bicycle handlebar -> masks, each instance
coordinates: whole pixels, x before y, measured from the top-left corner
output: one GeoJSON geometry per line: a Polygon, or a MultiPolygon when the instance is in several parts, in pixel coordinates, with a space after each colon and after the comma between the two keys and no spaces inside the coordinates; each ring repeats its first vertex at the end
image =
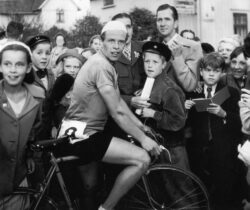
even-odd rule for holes
{"type": "Polygon", "coordinates": [[[71,140],[70,139],[70,136],[63,136],[65,137],[55,139],[51,139],[45,140],[37,141],[31,144],[31,149],[34,150],[41,150],[49,147],[53,147],[60,143],[67,141],[71,140]]]}

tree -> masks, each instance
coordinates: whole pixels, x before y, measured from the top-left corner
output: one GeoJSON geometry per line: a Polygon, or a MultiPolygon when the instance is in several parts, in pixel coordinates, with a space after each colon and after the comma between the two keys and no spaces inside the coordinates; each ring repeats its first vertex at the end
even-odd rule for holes
{"type": "Polygon", "coordinates": [[[98,18],[95,16],[91,15],[87,15],[82,19],[78,20],[75,25],[75,29],[73,30],[72,35],[74,38],[76,46],[81,47],[88,47],[88,43],[90,39],[93,35],[100,34],[102,28],[102,24],[100,22],[99,18],[98,18]]]}
{"type": "Polygon", "coordinates": [[[33,18],[28,21],[23,14],[12,14],[9,19],[11,19],[8,21],[16,21],[22,23],[24,28],[23,33],[23,41],[25,41],[29,38],[27,37],[33,36],[35,35],[43,32],[42,30],[43,26],[40,22],[40,16],[33,18]]]}
{"type": "Polygon", "coordinates": [[[152,12],[151,11],[144,8],[138,8],[136,7],[128,14],[132,17],[134,25],[133,26],[134,31],[133,36],[133,38],[136,40],[144,40],[148,38],[150,36],[154,37],[156,35],[157,31],[156,29],[155,18],[152,12]]]}

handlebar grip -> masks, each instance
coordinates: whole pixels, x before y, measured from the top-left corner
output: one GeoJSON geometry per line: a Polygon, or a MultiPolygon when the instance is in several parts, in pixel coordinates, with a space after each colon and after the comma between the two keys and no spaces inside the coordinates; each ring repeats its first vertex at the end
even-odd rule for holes
{"type": "Polygon", "coordinates": [[[67,136],[65,136],[61,138],[53,139],[45,140],[37,141],[31,144],[31,149],[36,150],[43,149],[49,147],[56,146],[56,145],[65,141],[69,140],[69,137],[67,136]]]}

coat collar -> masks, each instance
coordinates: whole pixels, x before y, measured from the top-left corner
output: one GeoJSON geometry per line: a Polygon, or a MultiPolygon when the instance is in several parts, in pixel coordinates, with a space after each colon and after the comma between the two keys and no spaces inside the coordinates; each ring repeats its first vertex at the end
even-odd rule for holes
{"type": "MultiPolygon", "coordinates": [[[[35,85],[24,83],[24,85],[27,90],[27,98],[23,109],[21,113],[18,117],[19,119],[21,118],[34,108],[36,106],[41,103],[40,100],[36,100],[39,99],[44,99],[45,97],[45,93],[43,89],[35,85]]],[[[8,100],[4,92],[3,81],[4,80],[0,81],[0,109],[1,109],[10,116],[15,119],[17,118],[9,103],[8,104],[8,100]]]]}

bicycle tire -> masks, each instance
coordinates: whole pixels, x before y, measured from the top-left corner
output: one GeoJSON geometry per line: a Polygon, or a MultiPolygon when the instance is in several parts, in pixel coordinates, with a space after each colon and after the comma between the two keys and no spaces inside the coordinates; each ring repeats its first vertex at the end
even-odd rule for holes
{"type": "MultiPolygon", "coordinates": [[[[15,209],[13,208],[20,210],[34,210],[35,203],[39,194],[39,192],[33,189],[24,187],[25,188],[20,188],[14,191],[10,196],[6,197],[0,206],[0,210],[6,210],[15,209]],[[12,200],[12,202],[16,202],[12,199],[18,199],[18,204],[13,204],[19,206],[11,207],[6,207],[10,200],[12,200]]],[[[61,210],[53,199],[47,196],[43,196],[43,197],[39,205],[36,209],[37,210],[61,210]]]]}
{"type": "Polygon", "coordinates": [[[194,210],[210,210],[209,197],[207,191],[205,187],[198,177],[192,173],[173,166],[169,164],[157,164],[151,166],[143,177],[138,182],[120,201],[117,205],[117,209],[122,210],[194,210]],[[183,188],[183,186],[189,187],[187,192],[183,188]],[[180,177],[177,180],[176,177],[180,177]]]}

